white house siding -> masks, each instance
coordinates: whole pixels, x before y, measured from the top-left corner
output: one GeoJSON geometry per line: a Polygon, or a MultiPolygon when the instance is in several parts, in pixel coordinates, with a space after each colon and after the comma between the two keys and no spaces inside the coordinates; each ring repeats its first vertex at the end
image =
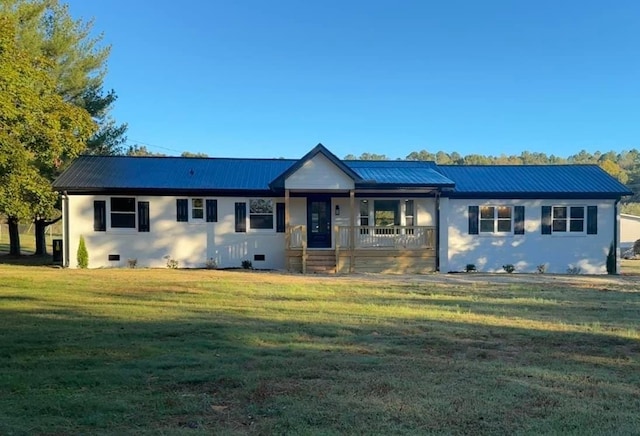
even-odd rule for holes
{"type": "MultiPolygon", "coordinates": [[[[204,267],[208,259],[213,259],[220,268],[240,267],[242,260],[250,260],[255,268],[276,269],[285,269],[285,234],[275,232],[275,203],[284,202],[284,198],[274,198],[274,230],[256,230],[250,228],[248,215],[246,233],[235,232],[235,202],[246,202],[249,216],[249,200],[254,197],[203,197],[217,200],[218,221],[213,223],[201,221],[180,222],[176,220],[176,198],[193,198],[182,196],[135,196],[136,202],[149,201],[150,232],[139,232],[135,229],[112,229],[110,219],[110,198],[116,196],[104,195],[70,195],[68,199],[69,211],[69,231],[65,238],[69,255],[68,266],[74,269],[77,265],[77,251],[80,235],[84,237],[90,257],[89,268],[126,267],[129,259],[136,259],[138,267],[166,267],[167,256],[178,261],[179,267],[194,268],[204,267]],[[94,200],[105,200],[107,208],[107,231],[94,231],[94,200]],[[120,255],[119,261],[109,261],[109,255],[120,255]],[[265,261],[256,261],[253,255],[265,255],[265,261]]],[[[350,201],[348,197],[333,197],[331,211],[332,226],[350,226],[350,201]],[[335,215],[335,206],[340,206],[340,215],[335,215]]],[[[435,200],[431,198],[414,198],[417,225],[435,225],[435,200]]],[[[306,225],[307,201],[305,197],[291,197],[290,202],[290,226],[306,225]]],[[[356,225],[359,208],[359,197],[356,201],[356,225]]],[[[335,235],[331,247],[335,247],[335,235]]]]}
{"type": "Polygon", "coordinates": [[[580,272],[586,274],[606,274],[606,257],[614,237],[615,208],[613,200],[509,200],[487,199],[442,199],[441,205],[440,260],[440,268],[441,272],[464,271],[467,264],[474,264],[480,272],[503,272],[502,265],[513,264],[516,268],[516,272],[537,272],[537,265],[545,265],[548,273],[567,273],[568,268],[580,268],[580,272]],[[525,206],[525,235],[514,235],[513,231],[507,235],[482,234],[470,235],[468,231],[468,209],[469,205],[506,206],[525,206]],[[559,234],[545,235],[541,234],[541,209],[542,205],[551,206],[598,206],[598,235],[576,234],[568,233],[564,235],[559,234]]]}
{"type": "Polygon", "coordinates": [[[354,181],[325,156],[321,154],[318,154],[311,159],[305,162],[302,167],[289,176],[285,181],[285,188],[293,190],[349,190],[354,188],[354,181]]]}
{"type": "Polygon", "coordinates": [[[201,222],[176,222],[176,198],[188,198],[184,196],[136,196],[136,201],[148,201],[150,210],[150,232],[139,232],[134,229],[110,229],[109,203],[111,196],[71,195],[69,199],[69,215],[70,219],[69,234],[65,242],[69,244],[68,267],[75,268],[77,263],[76,254],[80,236],[84,236],[88,251],[90,268],[115,267],[126,267],[129,259],[137,259],[138,267],[166,267],[166,255],[178,261],[180,267],[204,267],[208,259],[214,259],[219,267],[240,267],[243,260],[251,260],[255,268],[284,269],[284,233],[277,233],[275,229],[275,201],[283,203],[284,199],[274,198],[274,230],[250,230],[247,216],[247,233],[235,233],[235,202],[246,202],[249,216],[249,197],[204,197],[217,199],[218,221],[213,223],[201,222]],[[105,200],[107,204],[107,231],[93,230],[94,200],[105,200]],[[109,254],[120,255],[120,261],[108,261],[109,254]],[[253,260],[256,253],[265,255],[265,261],[253,260]]]}
{"type": "Polygon", "coordinates": [[[640,239],[640,216],[631,215],[627,214],[620,214],[620,245],[622,249],[627,249],[633,247],[635,241],[640,239]]]}

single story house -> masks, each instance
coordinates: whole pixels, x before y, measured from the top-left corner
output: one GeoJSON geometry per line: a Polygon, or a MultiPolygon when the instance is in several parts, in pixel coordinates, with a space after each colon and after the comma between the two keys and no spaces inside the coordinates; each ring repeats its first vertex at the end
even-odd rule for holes
{"type": "Polygon", "coordinates": [[[464,271],[471,263],[481,272],[503,272],[503,265],[512,264],[517,272],[535,272],[542,264],[547,272],[606,273],[606,258],[611,246],[619,254],[619,200],[632,192],[595,165],[451,166],[419,161],[342,161],[320,143],[300,159],[257,159],[89,156],[79,157],[53,184],[63,197],[63,265],[76,268],[76,252],[81,235],[85,240],[89,255],[89,267],[126,267],[131,260],[141,267],[165,267],[168,260],[177,261],[179,267],[203,267],[209,263],[221,268],[240,267],[243,261],[250,261],[253,267],[304,272],[368,272],[413,273],[464,271]]]}

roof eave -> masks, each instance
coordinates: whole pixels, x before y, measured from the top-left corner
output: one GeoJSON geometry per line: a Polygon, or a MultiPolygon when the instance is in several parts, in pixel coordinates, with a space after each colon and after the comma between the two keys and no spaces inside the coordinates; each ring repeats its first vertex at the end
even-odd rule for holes
{"type": "Polygon", "coordinates": [[[443,192],[443,196],[455,199],[618,199],[632,194],[625,192],[462,192],[451,191],[447,192],[443,192]]]}

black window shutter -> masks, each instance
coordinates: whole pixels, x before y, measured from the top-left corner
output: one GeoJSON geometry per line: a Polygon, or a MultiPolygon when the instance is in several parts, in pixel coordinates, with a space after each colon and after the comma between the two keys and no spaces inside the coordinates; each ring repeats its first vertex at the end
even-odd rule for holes
{"type": "Polygon", "coordinates": [[[94,203],[94,231],[106,231],[106,201],[99,200],[101,201],[96,200],[94,203]]]}
{"type": "Polygon", "coordinates": [[[239,203],[235,203],[235,232],[246,232],[246,203],[242,202],[237,202],[239,203]]]}
{"type": "Polygon", "coordinates": [[[188,222],[188,199],[177,199],[176,201],[177,217],[177,221],[180,222],[188,222]]]}
{"type": "Polygon", "coordinates": [[[479,224],[478,217],[479,219],[479,206],[469,206],[468,208],[469,234],[477,235],[479,232],[478,226],[479,224]]]}
{"type": "Polygon", "coordinates": [[[285,203],[276,203],[276,232],[281,232],[279,233],[285,232],[285,203]]]}
{"type": "Polygon", "coordinates": [[[552,224],[552,206],[541,206],[541,234],[551,234],[552,224]]]}
{"type": "Polygon", "coordinates": [[[138,232],[150,232],[149,206],[149,201],[139,201],[138,204],[138,232]]]}
{"type": "Polygon", "coordinates": [[[206,222],[216,222],[218,221],[217,214],[217,200],[213,200],[207,199],[206,202],[206,222]]]}
{"type": "Polygon", "coordinates": [[[514,206],[514,234],[519,235],[523,235],[525,232],[525,206],[514,206]]]}
{"type": "Polygon", "coordinates": [[[587,209],[587,234],[597,234],[597,206],[588,206],[587,209]]]}

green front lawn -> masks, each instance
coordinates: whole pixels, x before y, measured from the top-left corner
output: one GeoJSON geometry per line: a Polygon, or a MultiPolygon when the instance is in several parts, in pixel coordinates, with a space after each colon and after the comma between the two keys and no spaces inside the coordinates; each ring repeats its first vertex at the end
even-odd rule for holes
{"type": "Polygon", "coordinates": [[[159,270],[102,270],[86,271],[0,265],[0,434],[244,434],[380,434],[407,433],[486,434],[493,433],[632,434],[640,430],[640,292],[636,290],[494,284],[457,285],[379,278],[322,278],[251,272],[159,270]]]}

